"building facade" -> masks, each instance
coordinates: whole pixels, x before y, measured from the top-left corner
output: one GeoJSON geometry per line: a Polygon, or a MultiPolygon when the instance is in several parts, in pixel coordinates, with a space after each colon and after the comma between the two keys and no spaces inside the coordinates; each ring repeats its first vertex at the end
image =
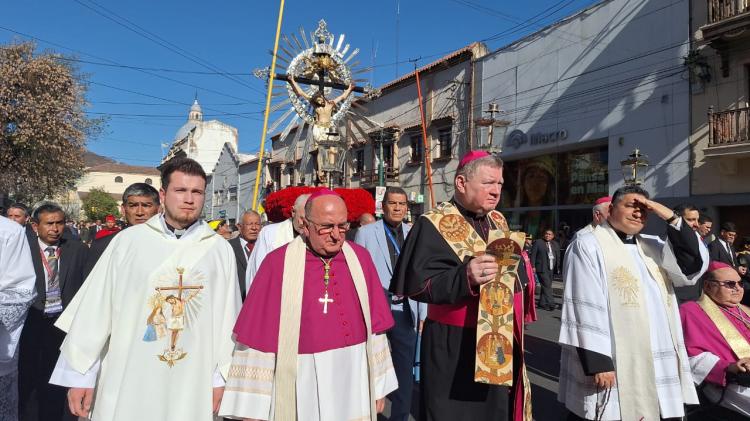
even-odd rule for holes
{"type": "Polygon", "coordinates": [[[176,156],[182,154],[199,162],[207,175],[212,172],[226,143],[236,152],[238,151],[238,129],[227,124],[216,120],[203,121],[203,115],[201,107],[196,98],[189,111],[188,120],[177,132],[168,152],[162,160],[162,164],[176,156]]]}
{"type": "MultiPolygon", "coordinates": [[[[225,143],[215,164],[208,176],[203,215],[208,220],[220,218],[226,219],[230,223],[236,223],[239,215],[252,207],[252,198],[257,168],[257,155],[236,153],[231,144],[225,143]]],[[[263,188],[262,184],[259,189],[263,188]]]]}
{"type": "Polygon", "coordinates": [[[156,168],[139,166],[134,166],[112,162],[108,162],[86,168],[85,175],[78,180],[75,189],[54,198],[65,210],[67,214],[73,217],[77,216],[82,219],[86,216],[82,212],[82,202],[88,195],[92,189],[101,189],[110,195],[118,204],[122,204],[122,195],[127,187],[134,183],[146,183],[159,190],[161,186],[160,172],[156,168]]]}
{"type": "MultiPolygon", "coordinates": [[[[495,118],[493,144],[502,147],[501,156],[505,162],[504,185],[501,208],[513,227],[538,237],[545,228],[557,229],[568,236],[591,220],[591,207],[596,198],[610,194],[624,182],[621,161],[637,148],[648,156],[649,164],[640,175],[645,188],[655,197],[672,203],[686,199],[690,195],[689,104],[688,83],[683,61],[689,50],[689,2],[607,0],[594,5],[482,58],[477,64],[478,79],[473,118],[479,121],[495,118]],[[487,114],[491,106],[505,111],[487,114]]],[[[477,126],[478,143],[488,142],[489,128],[477,126]]]]}
{"type": "Polygon", "coordinates": [[[693,200],[713,218],[716,226],[723,221],[736,222],[740,233],[750,233],[750,222],[746,216],[750,210],[750,119],[748,104],[750,96],[750,4],[747,0],[697,0],[692,3],[692,28],[693,40],[691,52],[686,61],[690,71],[692,109],[691,114],[691,148],[693,156],[692,187],[693,200]]]}

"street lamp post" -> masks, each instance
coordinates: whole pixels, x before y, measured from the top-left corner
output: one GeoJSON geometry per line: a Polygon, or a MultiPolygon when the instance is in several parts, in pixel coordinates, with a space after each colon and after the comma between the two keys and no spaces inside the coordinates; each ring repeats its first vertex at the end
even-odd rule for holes
{"type": "Polygon", "coordinates": [[[488,133],[487,140],[483,142],[481,136],[479,136],[479,141],[478,148],[485,150],[489,153],[499,155],[502,151],[502,139],[504,139],[507,129],[511,122],[506,120],[496,119],[494,115],[502,113],[497,103],[492,102],[488,106],[488,110],[484,111],[490,115],[490,117],[476,120],[476,124],[481,127],[488,127],[488,133]],[[500,140],[496,145],[494,141],[495,129],[496,127],[500,140]]]}
{"type": "Polygon", "coordinates": [[[629,186],[638,186],[643,184],[643,179],[639,177],[640,170],[647,168],[649,165],[648,157],[637,148],[628,156],[628,158],[621,161],[621,165],[623,173],[624,183],[629,186]]]}

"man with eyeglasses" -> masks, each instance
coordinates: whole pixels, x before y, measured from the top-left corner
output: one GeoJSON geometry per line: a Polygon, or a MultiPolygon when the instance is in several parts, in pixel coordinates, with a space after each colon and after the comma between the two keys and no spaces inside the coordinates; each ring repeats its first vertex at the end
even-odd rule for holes
{"type": "Polygon", "coordinates": [[[724,262],[712,261],[707,272],[703,277],[703,294],[697,302],[687,302],[680,307],[680,312],[686,346],[694,382],[697,386],[704,385],[701,389],[703,394],[702,404],[706,410],[695,414],[696,419],[745,420],[750,416],[750,338],[750,309],[740,304],[744,293],[740,276],[734,268],[724,262]]]}
{"type": "Polygon", "coordinates": [[[296,198],[291,210],[291,217],[281,222],[267,225],[260,230],[258,238],[248,259],[247,268],[245,273],[246,291],[248,291],[259,268],[262,262],[270,252],[290,242],[302,233],[302,227],[305,214],[304,206],[310,194],[302,194],[296,198]]]}
{"type": "Polygon", "coordinates": [[[220,412],[221,416],[254,420],[375,420],[384,407],[384,397],[398,387],[386,336],[382,333],[393,327],[394,322],[369,251],[344,239],[349,228],[346,205],[340,195],[325,189],[312,194],[306,202],[302,235],[269,254],[260,266],[234,329],[237,344],[220,412]]]}
{"type": "Polygon", "coordinates": [[[239,236],[228,241],[234,251],[237,263],[237,271],[241,297],[244,302],[246,295],[246,286],[245,278],[248,262],[258,237],[261,226],[261,217],[256,211],[248,210],[243,213],[240,220],[239,226],[240,232],[239,236]]]}

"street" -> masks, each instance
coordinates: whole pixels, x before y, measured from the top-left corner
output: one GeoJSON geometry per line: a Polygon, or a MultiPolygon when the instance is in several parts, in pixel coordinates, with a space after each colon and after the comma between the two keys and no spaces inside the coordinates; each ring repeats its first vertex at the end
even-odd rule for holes
{"type": "MultiPolygon", "coordinates": [[[[563,405],[557,401],[558,381],[560,357],[560,347],[558,341],[560,322],[562,287],[562,282],[553,281],[554,298],[558,307],[555,311],[538,310],[538,320],[527,326],[525,340],[527,371],[532,387],[532,409],[534,419],[538,421],[551,421],[564,420],[567,414],[563,405]]],[[[419,386],[415,384],[410,421],[416,420],[419,412],[419,386]]],[[[390,403],[386,400],[386,410],[378,417],[380,421],[388,420],[390,413],[390,403]]]]}

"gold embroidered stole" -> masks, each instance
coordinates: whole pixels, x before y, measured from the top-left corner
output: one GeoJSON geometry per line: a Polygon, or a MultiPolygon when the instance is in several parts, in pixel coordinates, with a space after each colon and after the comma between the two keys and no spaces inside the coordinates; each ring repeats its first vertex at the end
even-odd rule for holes
{"type": "Polygon", "coordinates": [[[745,358],[750,357],[750,344],[731,321],[727,317],[713,300],[704,293],[697,302],[717,328],[726,341],[729,345],[733,353],[739,358],[745,358]]]}
{"type": "MultiPolygon", "coordinates": [[[[306,247],[303,237],[298,236],[289,245],[285,252],[277,356],[274,377],[274,412],[273,419],[279,421],[292,421],[297,420],[296,388],[299,341],[306,247]]],[[[348,244],[344,242],[342,250],[352,277],[362,310],[367,332],[366,353],[368,368],[370,404],[370,420],[377,421],[377,415],[375,408],[374,372],[375,364],[372,353],[372,330],[368,291],[362,268],[354,251],[348,244]]]]}
{"type": "MultiPolygon", "coordinates": [[[[444,202],[436,208],[424,215],[435,227],[461,261],[468,257],[479,256],[486,253],[491,254],[495,257],[500,269],[495,279],[483,285],[480,289],[475,366],[475,382],[513,386],[513,301],[515,284],[519,278],[517,273],[521,259],[520,255],[525,237],[524,233],[509,231],[505,218],[500,212],[492,211],[488,214],[496,228],[490,229],[487,244],[452,203],[444,202]]],[[[525,366],[523,376],[526,379],[525,366]]]]}
{"type": "MultiPolygon", "coordinates": [[[[613,229],[606,223],[597,227],[593,233],[602,249],[607,277],[611,326],[613,341],[613,353],[619,397],[621,420],[660,420],[660,411],[656,385],[656,377],[648,327],[650,323],[645,294],[641,289],[640,270],[628,251],[613,229]],[[633,341],[633,328],[646,329],[647,334],[633,341]]],[[[649,273],[657,283],[668,320],[672,342],[677,356],[683,399],[689,396],[689,389],[694,387],[685,378],[682,368],[684,346],[678,336],[677,326],[673,308],[673,292],[671,284],[663,274],[657,263],[643,251],[643,246],[638,239],[637,244],[638,252],[649,273]]]]}

